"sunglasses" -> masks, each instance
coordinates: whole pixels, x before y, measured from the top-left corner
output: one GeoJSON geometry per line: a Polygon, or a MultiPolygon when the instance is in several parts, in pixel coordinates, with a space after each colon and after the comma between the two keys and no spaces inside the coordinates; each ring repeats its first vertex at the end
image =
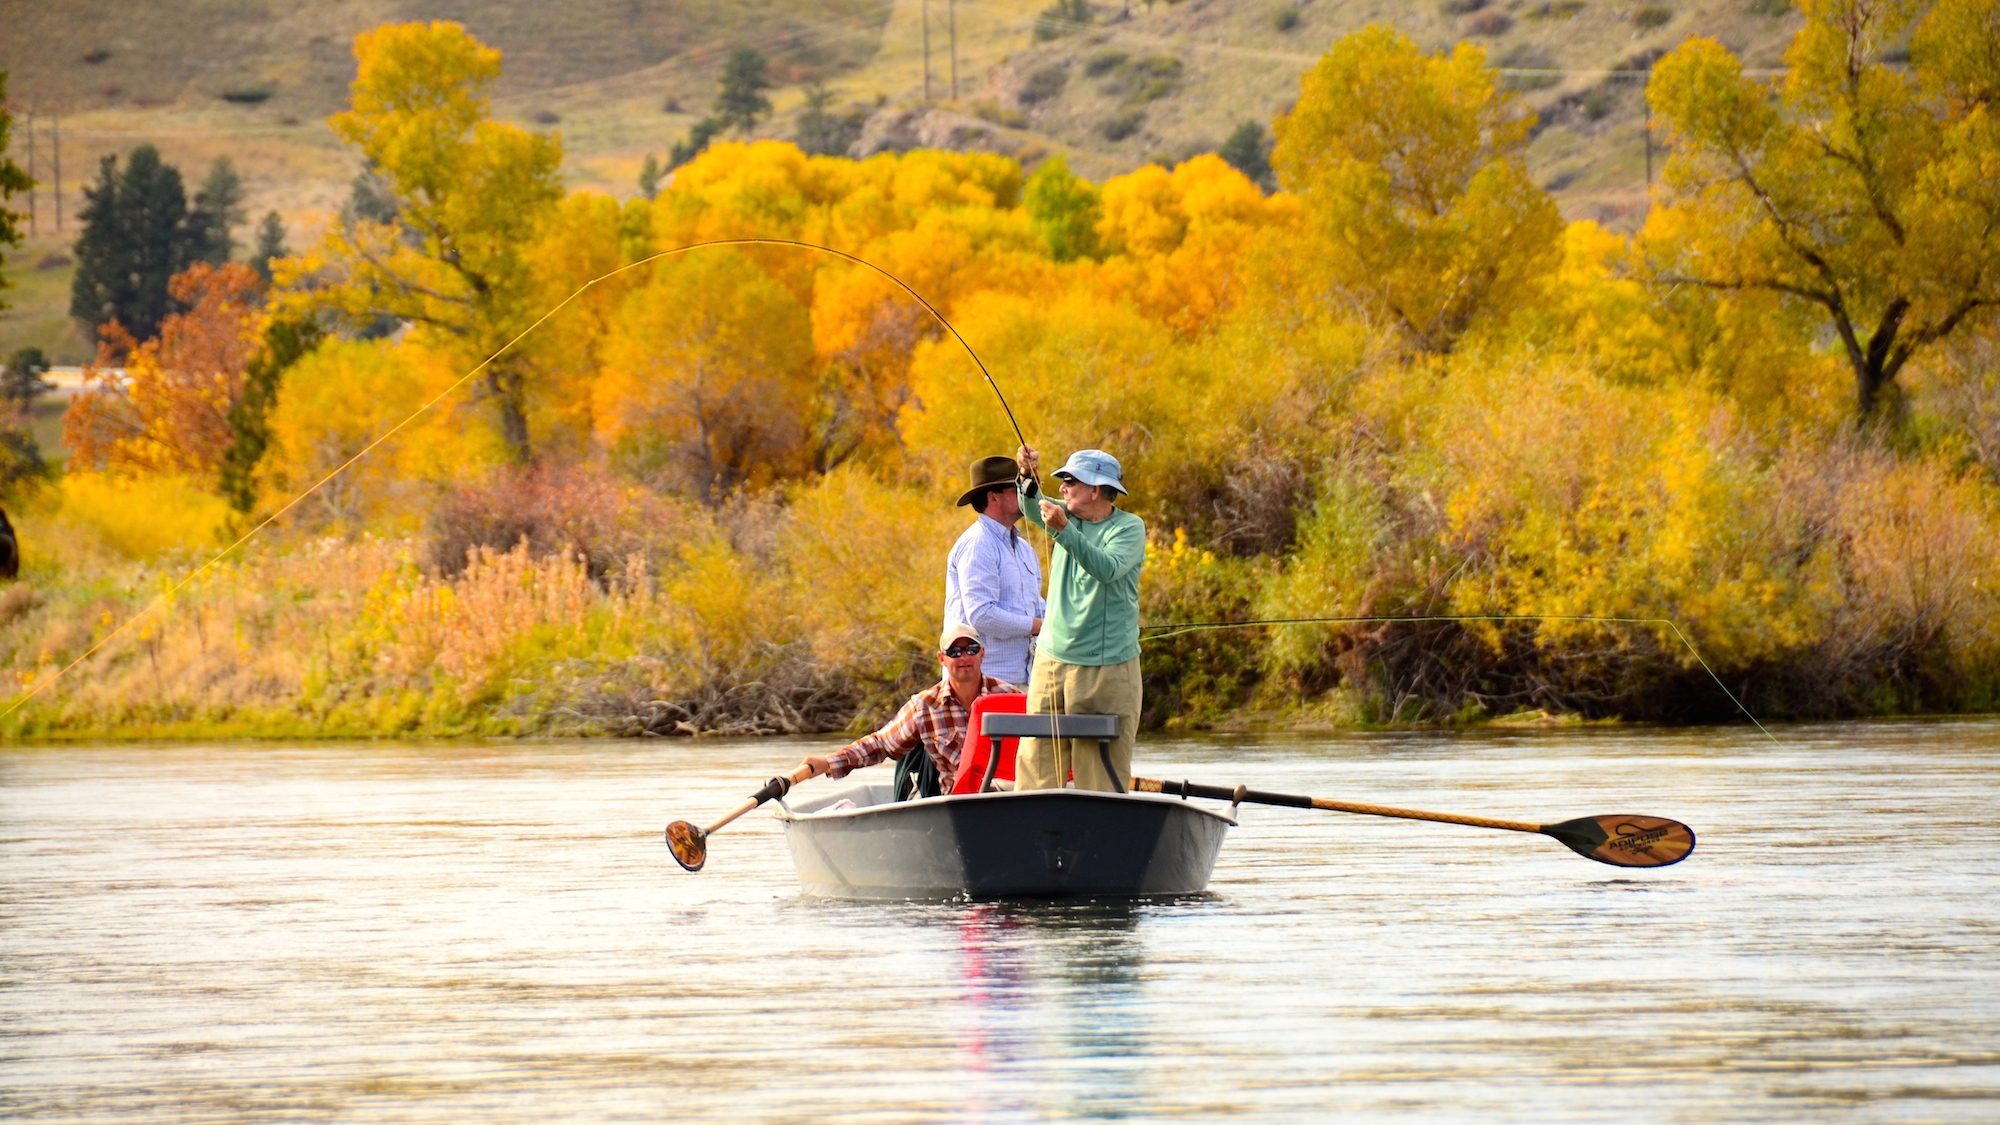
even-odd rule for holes
{"type": "Polygon", "coordinates": [[[982,650],[981,643],[968,641],[961,644],[954,644],[948,647],[944,651],[945,656],[949,658],[957,658],[979,654],[982,650]]]}

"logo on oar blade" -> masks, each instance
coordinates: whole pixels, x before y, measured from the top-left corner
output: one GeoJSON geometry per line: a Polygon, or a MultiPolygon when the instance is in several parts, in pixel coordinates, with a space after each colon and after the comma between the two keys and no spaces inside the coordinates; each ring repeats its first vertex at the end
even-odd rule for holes
{"type": "Polygon", "coordinates": [[[706,833],[689,822],[682,820],[669,824],[665,831],[665,838],[677,862],[690,872],[699,871],[705,863],[706,847],[706,833]]]}
{"type": "Polygon", "coordinates": [[[1556,839],[1578,853],[1596,861],[1623,867],[1657,867],[1671,865],[1684,859],[1695,849],[1695,834],[1687,825],[1665,818],[1626,814],[1615,814],[1580,818],[1558,824],[1542,826],[1541,832],[1556,839]]]}

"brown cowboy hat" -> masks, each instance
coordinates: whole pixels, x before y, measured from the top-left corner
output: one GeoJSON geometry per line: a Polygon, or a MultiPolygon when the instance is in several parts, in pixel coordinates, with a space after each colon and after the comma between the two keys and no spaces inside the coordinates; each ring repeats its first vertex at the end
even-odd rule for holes
{"type": "Polygon", "coordinates": [[[1018,463],[1012,458],[1003,456],[989,456],[974,460],[969,467],[969,474],[972,487],[963,493],[957,501],[956,506],[968,506],[980,493],[1004,486],[1012,488],[1019,473],[1018,463]]]}

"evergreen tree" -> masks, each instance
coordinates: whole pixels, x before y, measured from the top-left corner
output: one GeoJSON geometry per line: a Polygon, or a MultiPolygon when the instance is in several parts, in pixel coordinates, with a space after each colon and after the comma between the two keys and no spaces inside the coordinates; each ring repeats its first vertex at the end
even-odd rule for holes
{"type": "Polygon", "coordinates": [[[283,373],[314,349],[324,336],[317,322],[279,317],[272,320],[264,334],[263,347],[246,367],[242,395],[229,411],[228,420],[235,437],[221,464],[218,490],[237,511],[247,513],[254,509],[257,496],[256,470],[270,443],[268,416],[276,402],[283,373]]]}
{"type": "Polygon", "coordinates": [[[51,367],[41,348],[31,346],[18,350],[6,363],[4,371],[0,371],[0,400],[12,405],[18,414],[25,415],[36,398],[55,388],[42,377],[51,367]]]}
{"type": "MultiPolygon", "coordinates": [[[[13,247],[21,244],[18,222],[23,216],[4,205],[11,196],[28,190],[34,182],[13,161],[8,155],[11,138],[12,116],[5,107],[5,92],[8,73],[0,69],[0,247],[13,247]]],[[[0,274],[0,291],[9,287],[2,272],[0,274]]],[[[0,310],[9,307],[4,300],[0,300],[0,310]]],[[[4,266],[5,256],[0,253],[0,266],[4,266]]]]}
{"type": "Polygon", "coordinates": [[[290,252],[285,243],[286,231],[278,211],[272,210],[265,215],[258,228],[251,264],[268,285],[272,282],[271,259],[288,256],[290,252]]]}
{"type": "Polygon", "coordinates": [[[724,125],[715,117],[708,117],[700,120],[692,127],[689,136],[683,140],[675,142],[670,154],[669,168],[677,168],[687,163],[703,152],[713,138],[724,130],[724,125]]]}
{"type": "Polygon", "coordinates": [[[75,246],[77,265],[72,287],[71,315],[83,322],[92,333],[115,320],[140,341],[156,336],[163,318],[173,310],[167,282],[193,259],[184,187],[178,170],[162,161],[154,146],[144,144],[133,150],[122,173],[115,155],[104,156],[95,188],[85,188],[84,229],[75,246]]]}
{"type": "Polygon", "coordinates": [[[1244,122],[1233,131],[1217,153],[1223,159],[1268,192],[1275,186],[1270,160],[1270,147],[1264,126],[1253,120],[1244,122]]]}
{"type": "Polygon", "coordinates": [[[643,196],[650,201],[657,196],[665,170],[653,154],[648,152],[637,178],[637,184],[643,196]]]}
{"type": "Polygon", "coordinates": [[[228,261],[235,248],[231,229],[247,220],[242,205],[244,193],[241,178],[227,156],[217,158],[197,195],[188,220],[191,260],[203,260],[219,265],[228,261]]]}
{"type": "Polygon", "coordinates": [[[769,114],[772,106],[762,92],[772,86],[765,58],[753,48],[740,46],[733,50],[725,66],[717,96],[713,105],[715,120],[721,128],[734,128],[746,135],[761,118],[769,114]]]}
{"type": "Polygon", "coordinates": [[[0,427],[0,491],[7,491],[25,481],[45,478],[49,473],[49,468],[38,444],[27,430],[13,427],[0,427]]]}
{"type": "Polygon", "coordinates": [[[843,113],[830,112],[834,94],[822,84],[814,83],[806,88],[804,108],[796,119],[796,143],[800,149],[810,155],[845,156],[859,137],[868,111],[855,105],[843,113]]]}

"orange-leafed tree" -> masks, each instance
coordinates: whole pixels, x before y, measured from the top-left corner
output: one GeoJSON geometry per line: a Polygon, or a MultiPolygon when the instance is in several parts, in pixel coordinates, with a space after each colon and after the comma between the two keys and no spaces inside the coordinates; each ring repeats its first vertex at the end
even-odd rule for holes
{"type": "Polygon", "coordinates": [[[178,473],[213,483],[236,437],[229,413],[242,394],[245,369],[255,353],[263,315],[258,304],[263,282],[249,265],[197,263],[169,281],[170,294],[187,311],[166,317],[157,338],[138,344],[116,323],[107,326],[92,379],[64,416],[65,440],[77,464],[123,473],[178,473]],[[108,365],[119,354],[126,356],[122,379],[108,365]]]}

